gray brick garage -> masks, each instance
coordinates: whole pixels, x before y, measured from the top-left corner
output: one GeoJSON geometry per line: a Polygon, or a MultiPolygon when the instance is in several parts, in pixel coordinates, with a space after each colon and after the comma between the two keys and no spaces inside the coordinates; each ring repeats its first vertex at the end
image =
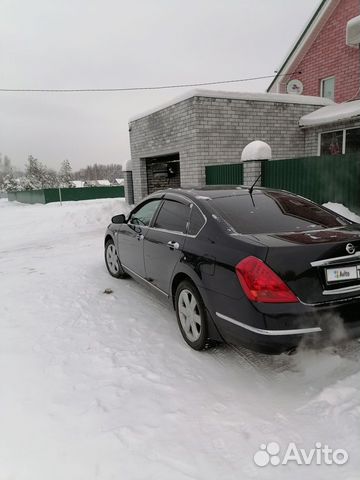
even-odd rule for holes
{"type": "Polygon", "coordinates": [[[280,94],[255,93],[257,94],[207,91],[194,91],[177,99],[172,103],[132,119],[129,124],[131,155],[134,186],[134,198],[136,202],[159,187],[170,186],[200,186],[205,184],[205,166],[223,163],[239,163],[243,148],[252,140],[261,140],[266,142],[272,147],[273,159],[305,156],[305,142],[304,133],[299,127],[299,118],[329,103],[328,99],[280,94]]]}

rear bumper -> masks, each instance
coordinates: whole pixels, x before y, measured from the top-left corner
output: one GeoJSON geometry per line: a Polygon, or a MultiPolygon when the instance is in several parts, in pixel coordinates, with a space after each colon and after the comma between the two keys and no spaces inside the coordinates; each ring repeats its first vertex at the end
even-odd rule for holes
{"type": "Polygon", "coordinates": [[[254,350],[266,353],[282,353],[297,348],[300,344],[314,348],[319,348],[329,345],[333,345],[354,338],[360,338],[360,297],[337,304],[325,304],[317,306],[310,306],[302,304],[258,304],[251,310],[251,316],[247,316],[226,314],[220,311],[215,311],[216,321],[225,340],[231,343],[240,343],[254,350]]]}

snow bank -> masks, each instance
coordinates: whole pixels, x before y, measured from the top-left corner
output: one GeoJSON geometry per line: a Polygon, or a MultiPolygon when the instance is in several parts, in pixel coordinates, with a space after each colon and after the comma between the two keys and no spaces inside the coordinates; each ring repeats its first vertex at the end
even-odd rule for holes
{"type": "Polygon", "coordinates": [[[55,242],[64,235],[71,235],[75,236],[82,232],[86,231],[91,232],[99,229],[104,230],[110,222],[112,216],[122,213],[127,213],[130,208],[122,197],[118,199],[109,199],[93,200],[74,202],[63,202],[62,206],[58,203],[51,203],[46,205],[38,204],[33,205],[23,204],[16,202],[9,202],[5,199],[0,199],[0,223],[3,229],[5,224],[11,228],[18,228],[21,235],[2,234],[1,243],[2,247],[11,248],[21,244],[28,245],[40,240],[42,236],[45,241],[51,241],[55,242]]]}
{"type": "Polygon", "coordinates": [[[313,112],[302,117],[299,122],[300,127],[311,127],[352,119],[360,116],[360,100],[356,100],[351,102],[339,104],[329,105],[319,109],[313,112]]]}
{"type": "Polygon", "coordinates": [[[310,480],[358,479],[360,467],[359,446],[360,400],[359,343],[352,342],[336,349],[313,352],[304,350],[293,356],[268,357],[239,348],[221,346],[212,351],[199,353],[191,350],[181,338],[172,308],[132,280],[116,280],[106,272],[103,256],[104,230],[112,215],[128,210],[123,200],[99,200],[45,205],[24,205],[0,200],[0,377],[0,479],[33,480],[144,480],[239,480],[303,480],[304,475],[310,480]],[[333,465],[257,467],[252,459],[262,444],[276,441],[284,452],[290,441],[308,450],[317,442],[349,451],[350,461],[341,468],[333,465]],[[104,294],[104,289],[111,289],[113,294],[104,294]]]}
{"type": "Polygon", "coordinates": [[[262,141],[253,141],[246,146],[242,151],[241,160],[243,162],[253,160],[270,160],[272,157],[272,151],[270,145],[262,141]]]}

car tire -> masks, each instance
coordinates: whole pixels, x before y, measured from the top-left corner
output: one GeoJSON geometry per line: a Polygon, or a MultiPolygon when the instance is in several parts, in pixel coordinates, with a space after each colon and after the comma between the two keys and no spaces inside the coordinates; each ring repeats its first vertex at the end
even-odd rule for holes
{"type": "Polygon", "coordinates": [[[178,285],[175,296],[175,307],[178,324],[181,334],[188,345],[195,350],[203,350],[213,345],[213,344],[208,337],[208,330],[207,311],[200,294],[192,282],[185,280],[178,285]]]}
{"type": "Polygon", "coordinates": [[[120,260],[117,254],[115,245],[113,240],[110,239],[106,241],[104,255],[105,253],[105,263],[109,273],[115,278],[126,278],[127,274],[122,267],[120,260]]]}

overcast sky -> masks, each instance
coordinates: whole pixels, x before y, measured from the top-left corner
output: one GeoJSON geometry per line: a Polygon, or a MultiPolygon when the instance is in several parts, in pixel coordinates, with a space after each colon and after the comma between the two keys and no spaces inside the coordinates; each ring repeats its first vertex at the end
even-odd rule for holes
{"type": "MultiPolygon", "coordinates": [[[[318,0],[193,0],[0,0],[0,88],[95,88],[145,86],[235,79],[254,76],[271,75],[279,65],[320,1],[318,0]]],[[[163,91],[118,93],[41,93],[0,93],[0,152],[9,156],[15,165],[22,167],[28,155],[33,155],[50,167],[57,169],[63,159],[68,158],[75,170],[92,163],[125,163],[130,157],[128,134],[128,118],[184,93],[184,88],[163,91]]],[[[264,91],[270,81],[265,80],[212,88],[236,91],[264,91]]]]}

